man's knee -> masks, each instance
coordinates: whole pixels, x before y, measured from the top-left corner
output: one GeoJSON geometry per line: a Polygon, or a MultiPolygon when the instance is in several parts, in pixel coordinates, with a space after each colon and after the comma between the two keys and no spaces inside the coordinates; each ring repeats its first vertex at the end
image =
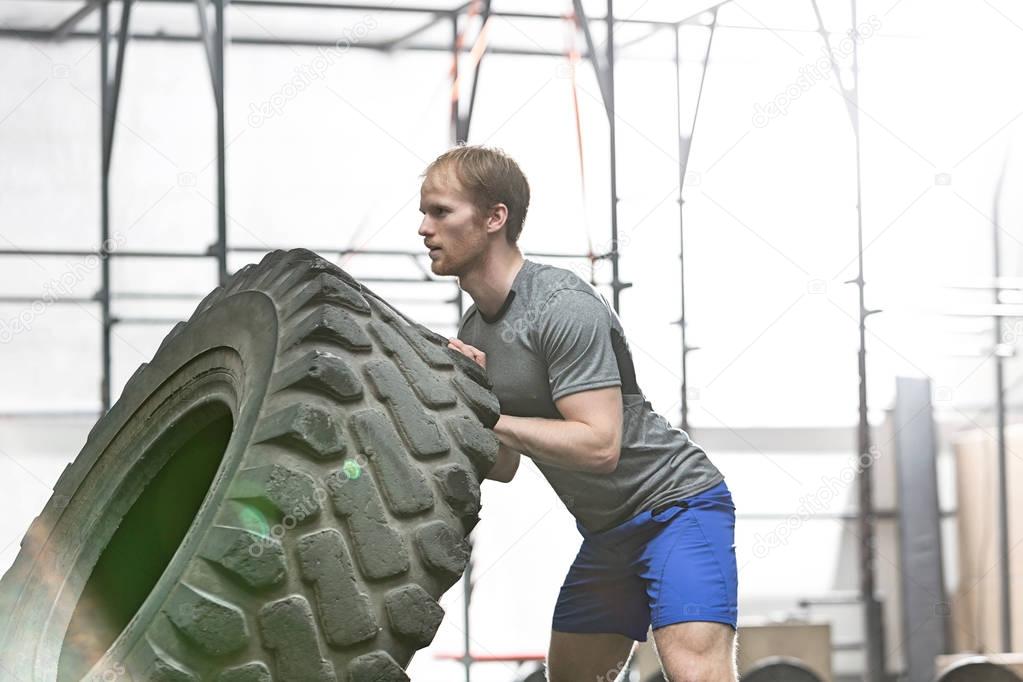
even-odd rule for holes
{"type": "Polygon", "coordinates": [[[670,667],[666,679],[670,682],[734,682],[736,678],[730,661],[724,660],[719,656],[707,655],[702,656],[696,655],[687,655],[683,661],[675,660],[670,667]]]}
{"type": "Polygon", "coordinates": [[[669,682],[736,682],[736,638],[734,629],[723,624],[694,622],[671,625],[654,631],[657,652],[669,682]]]}

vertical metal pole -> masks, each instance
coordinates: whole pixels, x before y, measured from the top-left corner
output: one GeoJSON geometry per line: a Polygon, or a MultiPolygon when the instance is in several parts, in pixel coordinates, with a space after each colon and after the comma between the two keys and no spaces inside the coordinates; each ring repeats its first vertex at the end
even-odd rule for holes
{"type": "Polygon", "coordinates": [[[472,541],[469,537],[470,549],[470,558],[466,565],[463,575],[464,632],[463,643],[463,663],[465,671],[465,682],[471,682],[471,667],[473,660],[470,648],[471,638],[469,633],[470,619],[469,621],[470,604],[472,593],[472,571],[473,567],[472,554],[472,541]]]}
{"type": "MultiPolygon", "coordinates": [[[[1005,428],[1006,422],[1005,388],[1004,383],[1004,361],[1001,349],[1002,342],[1001,319],[997,315],[994,319],[995,325],[995,360],[997,431],[998,503],[998,543],[1000,592],[1003,596],[1000,617],[1002,652],[1012,652],[1012,626],[1011,621],[1012,607],[1009,562],[1007,453],[1005,428]]],[[[1001,303],[1000,297],[1001,287],[999,280],[1001,271],[1000,262],[1001,256],[999,226],[1000,213],[999,209],[1005,172],[1004,164],[996,187],[993,226],[994,303],[1001,303]]]]}
{"type": "Polygon", "coordinates": [[[619,267],[618,228],[618,206],[616,160],[616,132],[615,109],[614,80],[614,27],[613,0],[607,0],[606,20],[607,26],[606,52],[607,96],[609,128],[610,162],[611,226],[611,240],[612,246],[610,254],[612,269],[613,306],[616,313],[620,313],[620,291],[625,288],[620,280],[619,267]]]}
{"type": "Polygon", "coordinates": [[[681,110],[681,84],[680,25],[674,25],[674,53],[677,112],[676,121],[678,140],[678,194],[677,201],[679,209],[680,269],[680,317],[678,322],[681,330],[681,367],[682,375],[681,398],[681,429],[688,432],[688,384],[687,361],[688,353],[693,349],[688,346],[686,334],[687,330],[685,300],[685,242],[684,219],[684,184],[693,137],[702,99],[712,45],[716,31],[717,9],[715,6],[708,41],[703,60],[701,76],[691,125],[688,135],[683,134],[681,110]]]}
{"type": "Polygon", "coordinates": [[[683,187],[685,171],[685,162],[683,158],[685,142],[682,131],[681,100],[681,87],[680,26],[674,26],[674,56],[677,112],[676,121],[679,159],[678,168],[678,195],[677,199],[679,215],[680,305],[679,323],[681,335],[681,429],[688,432],[687,356],[688,352],[687,337],[685,285],[685,235],[683,218],[684,208],[683,187]]]}
{"type": "Polygon", "coordinates": [[[109,0],[103,0],[100,7],[100,61],[101,77],[100,81],[101,115],[101,198],[100,206],[101,280],[100,298],[102,321],[102,339],[101,416],[109,410],[111,401],[111,323],[110,288],[110,263],[104,251],[109,242],[110,226],[109,196],[110,192],[110,155],[111,151],[110,138],[113,133],[113,106],[110,93],[109,52],[110,29],[109,24],[109,0]]]}
{"type": "MultiPolygon", "coordinates": [[[[860,540],[860,592],[865,614],[864,620],[867,663],[866,679],[872,682],[882,682],[885,678],[884,632],[881,605],[876,596],[874,563],[875,537],[872,478],[872,466],[864,466],[864,462],[872,462],[871,449],[871,438],[868,414],[865,337],[865,320],[872,312],[865,307],[863,252],[861,160],[861,147],[858,100],[858,41],[853,40],[852,70],[853,84],[853,96],[852,118],[855,148],[858,274],[855,281],[858,287],[859,317],[859,342],[858,361],[859,383],[858,462],[858,496],[859,508],[858,521],[860,540]]],[[[856,0],[851,0],[851,13],[854,30],[857,23],[856,0]]]]}
{"type": "MultiPolygon", "coordinates": [[[[469,543],[470,553],[466,568],[463,574],[463,655],[462,659],[465,675],[465,682],[471,682],[471,671],[472,661],[470,629],[470,611],[472,591],[473,542],[471,536],[467,538],[469,543]]],[[[458,81],[459,44],[458,25],[459,13],[454,11],[451,15],[452,29],[452,65],[451,125],[450,132],[453,143],[457,145],[459,141],[459,93],[455,89],[455,85],[458,81]]],[[[457,294],[456,298],[458,309],[458,321],[460,321],[463,310],[461,289],[456,282],[457,294]]]]}
{"type": "Polygon", "coordinates": [[[215,0],[216,31],[214,43],[214,65],[215,75],[214,79],[217,135],[217,188],[218,192],[217,215],[217,231],[216,256],[218,264],[218,280],[221,286],[227,281],[227,218],[226,195],[226,151],[224,63],[226,42],[225,17],[225,7],[230,0],[215,0]]]}

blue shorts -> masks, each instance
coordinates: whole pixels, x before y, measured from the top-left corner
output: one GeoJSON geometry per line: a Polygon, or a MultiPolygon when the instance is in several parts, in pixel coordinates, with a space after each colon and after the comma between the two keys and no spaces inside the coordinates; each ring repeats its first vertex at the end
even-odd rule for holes
{"type": "Polygon", "coordinates": [[[715,486],[668,507],[644,511],[619,525],[601,532],[589,533],[577,522],[583,542],[561,588],[554,613],[552,627],[555,631],[577,633],[618,633],[638,641],[646,641],[648,629],[686,621],[709,621],[737,625],[737,570],[734,539],[735,508],[728,488],[723,480],[715,486]]]}

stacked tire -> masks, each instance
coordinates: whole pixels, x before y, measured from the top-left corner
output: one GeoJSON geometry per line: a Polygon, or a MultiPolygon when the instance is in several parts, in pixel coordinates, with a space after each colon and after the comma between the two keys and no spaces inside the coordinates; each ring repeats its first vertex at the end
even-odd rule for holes
{"type": "Polygon", "coordinates": [[[150,362],[139,367],[110,411],[97,422],[80,454],[62,474],[46,507],[30,528],[15,563],[0,583],[0,677],[25,680],[216,680],[220,682],[384,682],[409,679],[404,670],[415,651],[431,643],[444,613],[436,600],[460,578],[470,554],[466,537],[480,518],[480,481],[496,460],[498,443],[491,430],[500,409],[484,371],[448,346],[446,339],[409,320],[336,266],[307,250],[273,251],[258,264],[246,266],[206,297],[189,320],[174,327],[150,362]]]}

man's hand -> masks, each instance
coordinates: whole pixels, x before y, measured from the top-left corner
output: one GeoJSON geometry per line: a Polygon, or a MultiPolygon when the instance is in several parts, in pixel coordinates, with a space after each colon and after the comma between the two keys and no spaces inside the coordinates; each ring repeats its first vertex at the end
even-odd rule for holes
{"type": "Polygon", "coordinates": [[[456,338],[449,338],[449,342],[448,347],[463,353],[482,367],[486,369],[486,354],[482,351],[472,346],[467,344],[456,338]]]}
{"type": "MultiPolygon", "coordinates": [[[[517,471],[520,459],[520,453],[513,450],[500,442],[498,456],[490,472],[485,475],[486,479],[507,483],[511,481],[517,471]]],[[[456,338],[449,338],[448,347],[463,353],[482,367],[486,369],[486,353],[456,338]]]]}

